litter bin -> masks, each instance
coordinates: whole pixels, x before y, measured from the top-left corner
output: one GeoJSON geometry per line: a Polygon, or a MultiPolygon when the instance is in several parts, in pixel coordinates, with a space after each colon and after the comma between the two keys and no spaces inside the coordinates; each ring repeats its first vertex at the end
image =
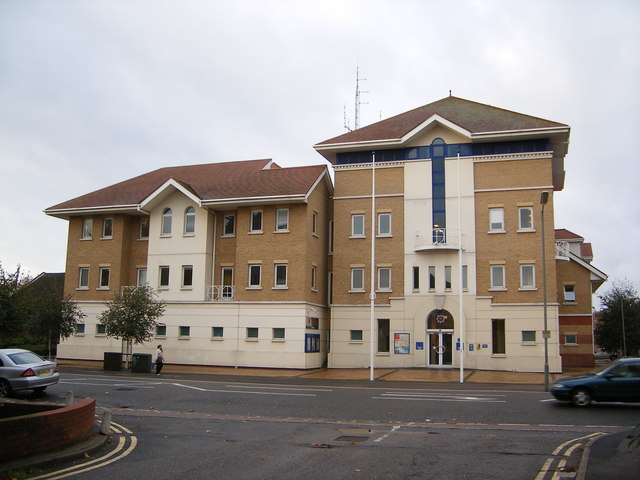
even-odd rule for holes
{"type": "Polygon", "coordinates": [[[132,356],[131,368],[132,372],[139,373],[151,373],[152,354],[147,354],[133,353],[132,356]]]}
{"type": "Polygon", "coordinates": [[[122,352],[104,352],[104,358],[103,369],[110,371],[122,371],[122,352]]]}

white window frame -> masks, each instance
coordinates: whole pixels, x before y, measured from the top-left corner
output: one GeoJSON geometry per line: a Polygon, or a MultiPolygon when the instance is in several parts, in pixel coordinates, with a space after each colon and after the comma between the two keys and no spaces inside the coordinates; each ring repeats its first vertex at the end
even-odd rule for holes
{"type": "Polygon", "coordinates": [[[463,291],[468,291],[468,266],[463,264],[462,269],[462,287],[463,291]]]}
{"type": "Polygon", "coordinates": [[[275,223],[275,231],[282,233],[289,232],[289,208],[276,208],[275,223]]]}
{"type": "Polygon", "coordinates": [[[351,278],[350,285],[351,285],[350,292],[365,292],[364,285],[364,268],[357,267],[355,268],[351,268],[351,278]],[[359,284],[361,285],[356,285],[356,272],[359,279],[359,284]]]}
{"type": "Polygon", "coordinates": [[[234,237],[236,232],[236,214],[226,214],[223,218],[223,237],[234,237]],[[231,231],[227,231],[227,227],[230,223],[231,227],[231,231]]]}
{"type": "Polygon", "coordinates": [[[250,341],[258,341],[259,339],[259,328],[257,327],[246,327],[246,331],[245,329],[246,335],[245,340],[250,341]],[[252,331],[252,333],[255,329],[256,336],[249,336],[249,332],[252,331]]]}
{"type": "Polygon", "coordinates": [[[250,288],[256,289],[261,288],[261,277],[262,265],[260,264],[249,264],[248,279],[248,288],[252,289],[250,288]],[[257,268],[258,274],[258,284],[252,283],[252,276],[253,278],[252,271],[257,268]]]}
{"type": "Polygon", "coordinates": [[[365,218],[364,214],[351,214],[351,238],[365,238],[365,218]],[[357,227],[357,222],[361,220],[361,233],[357,227]]]}
{"type": "Polygon", "coordinates": [[[214,340],[223,340],[224,336],[224,327],[220,326],[215,326],[211,327],[211,338],[214,340]],[[216,335],[218,328],[220,334],[216,335]]]}
{"type": "Polygon", "coordinates": [[[140,218],[139,227],[139,237],[137,237],[141,240],[145,240],[149,238],[149,233],[150,229],[149,227],[150,221],[148,217],[142,217],[140,218]],[[146,231],[146,235],[144,235],[144,231],[146,231]]]}
{"type": "Polygon", "coordinates": [[[180,325],[182,326],[178,326],[178,339],[189,339],[190,337],[190,326],[186,325],[180,325]],[[186,331],[186,334],[182,333],[186,331]]]}
{"type": "Polygon", "coordinates": [[[193,280],[194,272],[193,265],[183,265],[182,267],[181,284],[181,288],[184,289],[192,289],[193,287],[193,280]],[[191,274],[190,277],[191,275],[190,284],[186,283],[186,277],[187,273],[190,269],[191,274]]]}
{"type": "Polygon", "coordinates": [[[391,283],[391,277],[392,273],[390,267],[379,267],[377,273],[377,291],[382,292],[392,292],[391,283]]]}
{"type": "Polygon", "coordinates": [[[147,279],[147,268],[138,268],[137,270],[136,279],[136,283],[137,287],[143,287],[147,285],[148,284],[147,279]]]}
{"type": "Polygon", "coordinates": [[[274,289],[284,289],[288,288],[288,265],[284,263],[278,263],[274,265],[274,289]],[[279,272],[284,270],[284,283],[279,278],[279,272]]]}
{"type": "Polygon", "coordinates": [[[91,240],[92,238],[93,223],[93,219],[91,218],[84,218],[82,224],[81,240],[91,240]]]}
{"type": "Polygon", "coordinates": [[[428,287],[430,291],[434,291],[436,289],[437,283],[436,270],[435,266],[428,266],[428,287]]]}
{"type": "Polygon", "coordinates": [[[524,345],[534,345],[537,343],[536,332],[535,330],[525,330],[521,331],[521,343],[524,345]],[[533,334],[533,339],[526,339],[525,337],[525,333],[530,335],[533,334]]]}
{"type": "Polygon", "coordinates": [[[504,214],[504,208],[500,207],[494,208],[489,208],[489,232],[494,233],[505,233],[504,214]]]}
{"type": "Polygon", "coordinates": [[[165,265],[161,265],[163,266],[159,266],[158,275],[158,288],[161,289],[168,289],[170,284],[170,267],[165,265]],[[166,270],[167,272],[167,279],[166,284],[162,284],[163,278],[163,271],[166,270]]]}
{"type": "Polygon", "coordinates": [[[364,341],[364,331],[361,329],[353,329],[349,331],[349,343],[357,343],[362,344],[364,341]],[[357,336],[361,337],[359,338],[353,338],[357,336]],[[357,333],[359,334],[355,335],[353,335],[357,333]]]}
{"type": "Polygon", "coordinates": [[[378,222],[377,237],[392,237],[392,218],[391,213],[387,212],[378,213],[378,222]],[[387,230],[383,231],[382,227],[383,223],[382,218],[387,218],[386,225],[387,223],[387,230]]]}
{"type": "Polygon", "coordinates": [[[313,291],[317,291],[317,267],[312,265],[311,270],[311,290],[313,291]]]}
{"type": "Polygon", "coordinates": [[[89,288],[89,282],[90,268],[88,267],[79,267],[78,287],[76,288],[79,290],[88,290],[89,288]],[[83,272],[86,272],[86,277],[84,283],[83,280],[83,272]]]}
{"type": "Polygon", "coordinates": [[[249,233],[263,233],[263,210],[251,210],[250,215],[250,228],[249,233]],[[257,224],[259,218],[259,226],[257,224]]]}
{"type": "Polygon", "coordinates": [[[531,264],[520,264],[520,290],[535,290],[536,286],[535,265],[531,264]],[[526,278],[525,270],[530,269],[531,283],[529,284],[525,283],[525,276],[526,278]]]}
{"type": "Polygon", "coordinates": [[[103,219],[102,234],[101,239],[112,239],[113,237],[113,219],[112,217],[108,217],[103,219]],[[107,234],[107,225],[109,225],[109,227],[110,233],[107,234]]]}
{"type": "Polygon", "coordinates": [[[529,232],[534,231],[534,225],[533,206],[523,206],[518,208],[518,232],[529,232]],[[523,215],[524,210],[529,212],[529,225],[523,225],[523,215]]]}
{"type": "Polygon", "coordinates": [[[312,233],[314,236],[318,236],[318,213],[314,211],[312,213],[312,233]]]}
{"type": "Polygon", "coordinates": [[[99,284],[98,289],[101,290],[106,290],[110,289],[110,267],[99,267],[99,284]],[[104,282],[104,275],[106,272],[106,285],[104,282]]]}
{"type": "Polygon", "coordinates": [[[490,290],[498,291],[502,291],[506,290],[505,265],[502,264],[498,265],[490,265],[490,290]],[[500,280],[500,283],[499,283],[494,280],[500,280]]]}
{"type": "Polygon", "coordinates": [[[286,338],[286,329],[283,327],[273,327],[272,330],[272,341],[277,342],[284,342],[286,338]],[[280,333],[281,331],[282,335],[283,336],[276,336],[276,333],[280,333]]]}
{"type": "Polygon", "coordinates": [[[184,231],[183,236],[195,236],[196,220],[196,211],[194,207],[190,206],[185,209],[184,218],[184,231]]]}
{"type": "Polygon", "coordinates": [[[172,233],[172,208],[166,208],[162,211],[161,220],[161,237],[170,237],[172,233]]]}
{"type": "Polygon", "coordinates": [[[575,285],[573,284],[563,284],[563,289],[564,303],[576,303],[575,285]],[[571,287],[568,291],[567,287],[571,287]]]}
{"type": "Polygon", "coordinates": [[[446,291],[451,291],[452,289],[452,267],[450,266],[444,266],[444,270],[445,288],[446,291]]]}
{"type": "Polygon", "coordinates": [[[564,339],[564,345],[577,346],[578,344],[578,337],[577,333],[566,333],[563,335],[564,339]],[[569,337],[574,337],[575,341],[573,342],[569,341],[569,337]]]}

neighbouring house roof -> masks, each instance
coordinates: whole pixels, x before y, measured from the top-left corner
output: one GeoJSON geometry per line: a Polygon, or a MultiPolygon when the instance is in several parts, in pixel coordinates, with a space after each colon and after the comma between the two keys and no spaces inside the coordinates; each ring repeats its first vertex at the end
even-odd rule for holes
{"type": "Polygon", "coordinates": [[[65,217],[100,210],[137,210],[145,200],[165,185],[178,186],[200,200],[201,204],[214,203],[227,200],[281,198],[307,195],[323,176],[327,176],[327,167],[323,165],[282,168],[268,159],[170,167],[162,168],[89,193],[45,209],[47,215],[65,217]]]}
{"type": "Polygon", "coordinates": [[[584,241],[584,238],[566,229],[556,229],[555,232],[555,236],[556,240],[577,241],[584,241]]]}
{"type": "Polygon", "coordinates": [[[603,272],[592,265],[593,255],[591,243],[584,242],[584,238],[566,229],[555,229],[555,241],[564,241],[573,244],[579,244],[579,255],[569,249],[563,253],[569,261],[573,261],[590,272],[590,276],[593,286],[593,292],[607,280],[608,276],[603,272]]]}

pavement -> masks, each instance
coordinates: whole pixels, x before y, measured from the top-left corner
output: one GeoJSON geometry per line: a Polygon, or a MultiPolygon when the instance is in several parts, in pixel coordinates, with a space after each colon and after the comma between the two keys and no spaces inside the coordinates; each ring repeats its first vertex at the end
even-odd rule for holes
{"type": "MultiPolygon", "coordinates": [[[[640,445],[632,449],[628,447],[631,430],[601,436],[585,447],[580,466],[575,473],[566,473],[554,478],[575,478],[579,480],[597,480],[607,478],[616,478],[616,480],[638,479],[640,470],[640,445]]],[[[161,375],[175,375],[233,377],[290,378],[329,380],[368,381],[371,377],[371,369],[334,369],[322,368],[306,370],[188,365],[165,364],[161,375]]],[[[9,472],[29,472],[48,465],[68,462],[88,456],[104,447],[109,437],[96,432],[89,440],[64,449],[44,455],[35,456],[0,465],[0,480],[15,478],[9,472]]],[[[417,368],[399,369],[380,368],[374,370],[374,380],[388,382],[446,383],[460,383],[460,369],[421,369],[417,368]]],[[[544,373],[466,370],[463,374],[464,383],[483,384],[539,385],[544,386],[544,373]]],[[[76,373],[103,372],[103,361],[59,360],[58,364],[62,372],[76,373]]],[[[564,373],[549,373],[549,384],[562,377],[580,374],[590,370],[590,368],[566,369],[564,373]]],[[[136,375],[127,370],[120,372],[107,372],[111,374],[136,375]]]]}

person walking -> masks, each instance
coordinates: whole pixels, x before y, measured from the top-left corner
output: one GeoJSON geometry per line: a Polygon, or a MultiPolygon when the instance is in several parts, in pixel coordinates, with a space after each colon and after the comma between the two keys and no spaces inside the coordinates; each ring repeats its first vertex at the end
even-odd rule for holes
{"type": "Polygon", "coordinates": [[[161,344],[157,346],[157,349],[155,353],[155,363],[156,375],[160,375],[160,373],[163,367],[164,363],[164,357],[163,348],[161,344]]]}

